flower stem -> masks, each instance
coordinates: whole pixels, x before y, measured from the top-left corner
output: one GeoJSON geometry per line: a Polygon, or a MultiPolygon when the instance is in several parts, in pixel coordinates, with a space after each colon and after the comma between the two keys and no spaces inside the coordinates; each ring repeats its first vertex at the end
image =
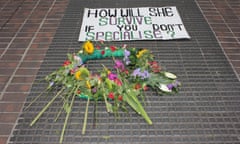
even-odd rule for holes
{"type": "Polygon", "coordinates": [[[87,121],[88,115],[88,109],[90,101],[90,100],[88,97],[87,106],[86,104],[86,109],[85,113],[83,126],[82,131],[83,136],[84,135],[86,130],[87,121]]]}
{"type": "Polygon", "coordinates": [[[48,108],[55,100],[62,92],[64,89],[63,87],[51,100],[52,101],[49,101],[47,105],[41,110],[31,123],[30,126],[33,126],[36,122],[48,108]]]}
{"type": "MultiPolygon", "coordinates": [[[[112,106],[109,102],[108,104],[107,98],[105,94],[104,92],[103,95],[106,107],[108,113],[109,111],[110,113],[114,111],[112,111],[112,106]]],[[[105,89],[103,85],[102,84],[102,88],[105,93],[105,89]]]]}
{"type": "Polygon", "coordinates": [[[63,141],[65,131],[68,121],[68,120],[70,116],[73,104],[75,99],[75,95],[73,95],[72,98],[70,105],[70,111],[68,111],[65,119],[61,134],[59,142],[60,143],[64,142],[63,141]]]}
{"type": "Polygon", "coordinates": [[[54,120],[54,122],[56,122],[61,114],[63,109],[64,109],[64,104],[63,104],[58,113],[54,120]]]}
{"type": "Polygon", "coordinates": [[[42,96],[45,91],[47,90],[44,90],[44,92],[42,92],[37,96],[32,100],[34,101],[31,101],[31,103],[27,105],[24,109],[24,111],[28,109],[34,102],[36,102],[37,99],[41,96],[42,96]]]}
{"type": "Polygon", "coordinates": [[[96,126],[96,120],[97,114],[96,116],[97,107],[97,103],[98,102],[94,101],[94,108],[93,121],[93,128],[97,127],[96,126]]]}

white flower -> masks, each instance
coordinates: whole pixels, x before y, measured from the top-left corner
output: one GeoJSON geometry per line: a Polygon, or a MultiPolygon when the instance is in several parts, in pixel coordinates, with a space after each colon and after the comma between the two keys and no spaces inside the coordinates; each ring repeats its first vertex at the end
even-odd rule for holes
{"type": "Polygon", "coordinates": [[[73,59],[74,57],[74,60],[77,62],[77,66],[78,64],[79,66],[83,64],[81,57],[74,55],[73,59]]]}
{"type": "Polygon", "coordinates": [[[172,79],[176,79],[178,77],[172,73],[168,72],[164,72],[164,75],[169,78],[172,79]]]}
{"type": "Polygon", "coordinates": [[[165,92],[171,92],[173,91],[166,86],[168,85],[160,84],[159,87],[159,89],[165,92]]]}

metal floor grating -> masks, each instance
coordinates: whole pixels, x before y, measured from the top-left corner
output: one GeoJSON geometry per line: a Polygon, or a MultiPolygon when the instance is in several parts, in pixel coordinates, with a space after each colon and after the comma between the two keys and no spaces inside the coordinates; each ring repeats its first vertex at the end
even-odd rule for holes
{"type": "MultiPolygon", "coordinates": [[[[86,101],[77,100],[74,105],[74,109],[65,134],[64,143],[145,143],[172,144],[170,143],[187,144],[240,144],[240,83],[237,78],[221,49],[216,39],[197,6],[193,0],[123,0],[119,1],[113,0],[91,0],[85,1],[75,0],[71,0],[64,16],[37,76],[37,80],[33,86],[31,92],[27,98],[25,106],[37,95],[44,90],[46,84],[43,82],[36,82],[52,71],[58,68],[66,58],[66,53],[78,51],[82,43],[77,42],[83,13],[83,7],[101,8],[106,7],[148,7],[176,6],[179,12],[185,26],[191,37],[191,40],[153,41],[145,41],[113,42],[117,45],[127,44],[129,46],[141,48],[147,48],[154,52],[155,58],[168,70],[178,75],[179,79],[183,85],[179,93],[172,96],[159,96],[155,93],[150,91],[147,94],[147,104],[145,108],[153,122],[152,126],[147,125],[144,120],[131,111],[127,117],[124,113],[121,119],[115,120],[113,116],[106,113],[104,105],[99,102],[98,111],[98,122],[96,128],[92,128],[92,121],[93,107],[90,105],[87,129],[86,135],[81,135],[82,125],[86,101]]],[[[10,139],[10,143],[19,144],[30,144],[34,143],[45,144],[54,144],[58,143],[65,115],[61,116],[58,122],[54,123],[53,121],[60,105],[56,101],[33,127],[28,126],[30,122],[46,103],[52,95],[43,97],[26,111],[22,112],[10,139]]],[[[96,65],[95,61],[90,61],[88,67],[95,71],[101,66],[96,65]]],[[[112,60],[103,60],[102,62],[107,65],[111,65],[112,60]]]]}

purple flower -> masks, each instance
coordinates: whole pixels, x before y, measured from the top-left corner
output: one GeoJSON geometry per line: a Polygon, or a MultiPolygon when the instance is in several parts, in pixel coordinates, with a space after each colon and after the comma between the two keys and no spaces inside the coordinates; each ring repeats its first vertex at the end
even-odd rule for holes
{"type": "Polygon", "coordinates": [[[49,84],[49,87],[51,87],[55,84],[54,83],[52,80],[49,84]]]}
{"type": "Polygon", "coordinates": [[[148,71],[146,69],[142,74],[143,79],[148,78],[149,78],[150,75],[148,71]]]}
{"type": "Polygon", "coordinates": [[[124,52],[124,57],[129,57],[130,55],[130,51],[129,51],[125,49],[124,52]]]}
{"type": "Polygon", "coordinates": [[[169,90],[172,90],[174,87],[174,85],[172,84],[168,84],[167,86],[169,90]]]}
{"type": "Polygon", "coordinates": [[[123,60],[127,66],[128,65],[130,64],[130,60],[128,58],[124,58],[123,60]]]}
{"type": "Polygon", "coordinates": [[[167,85],[168,89],[171,90],[174,88],[176,88],[182,84],[180,82],[176,80],[177,81],[175,81],[172,83],[167,85]]]}
{"type": "Polygon", "coordinates": [[[128,65],[130,64],[129,55],[130,57],[130,51],[129,51],[125,49],[124,52],[124,56],[123,60],[127,66],[128,65]]]}
{"type": "Polygon", "coordinates": [[[149,77],[150,75],[148,71],[146,70],[145,69],[142,73],[141,70],[142,69],[138,68],[134,70],[132,74],[132,76],[137,77],[137,76],[141,78],[141,79],[145,79],[149,77]]]}
{"type": "Polygon", "coordinates": [[[132,74],[132,75],[136,77],[136,76],[140,76],[141,74],[140,68],[135,69],[132,74]]]}
{"type": "Polygon", "coordinates": [[[114,80],[117,79],[117,74],[111,73],[109,75],[108,73],[108,77],[110,80],[114,80]]]}
{"type": "Polygon", "coordinates": [[[124,69],[124,64],[121,62],[123,61],[117,60],[116,59],[114,68],[119,69],[123,71],[124,69]]]}
{"type": "Polygon", "coordinates": [[[94,95],[97,91],[97,88],[95,87],[91,89],[91,90],[94,95]]]}
{"type": "Polygon", "coordinates": [[[175,82],[174,80],[173,86],[176,87],[181,86],[181,84],[177,79],[175,82]]]}

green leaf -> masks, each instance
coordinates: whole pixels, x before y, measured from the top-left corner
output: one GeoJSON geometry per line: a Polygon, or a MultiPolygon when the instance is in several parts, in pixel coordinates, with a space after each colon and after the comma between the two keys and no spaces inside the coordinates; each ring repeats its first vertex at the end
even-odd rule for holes
{"type": "Polygon", "coordinates": [[[123,95],[125,96],[123,97],[126,102],[139,114],[143,117],[148,124],[152,125],[152,122],[150,118],[147,114],[140,102],[138,100],[135,94],[136,94],[135,92],[130,90],[127,95],[123,95]]]}

